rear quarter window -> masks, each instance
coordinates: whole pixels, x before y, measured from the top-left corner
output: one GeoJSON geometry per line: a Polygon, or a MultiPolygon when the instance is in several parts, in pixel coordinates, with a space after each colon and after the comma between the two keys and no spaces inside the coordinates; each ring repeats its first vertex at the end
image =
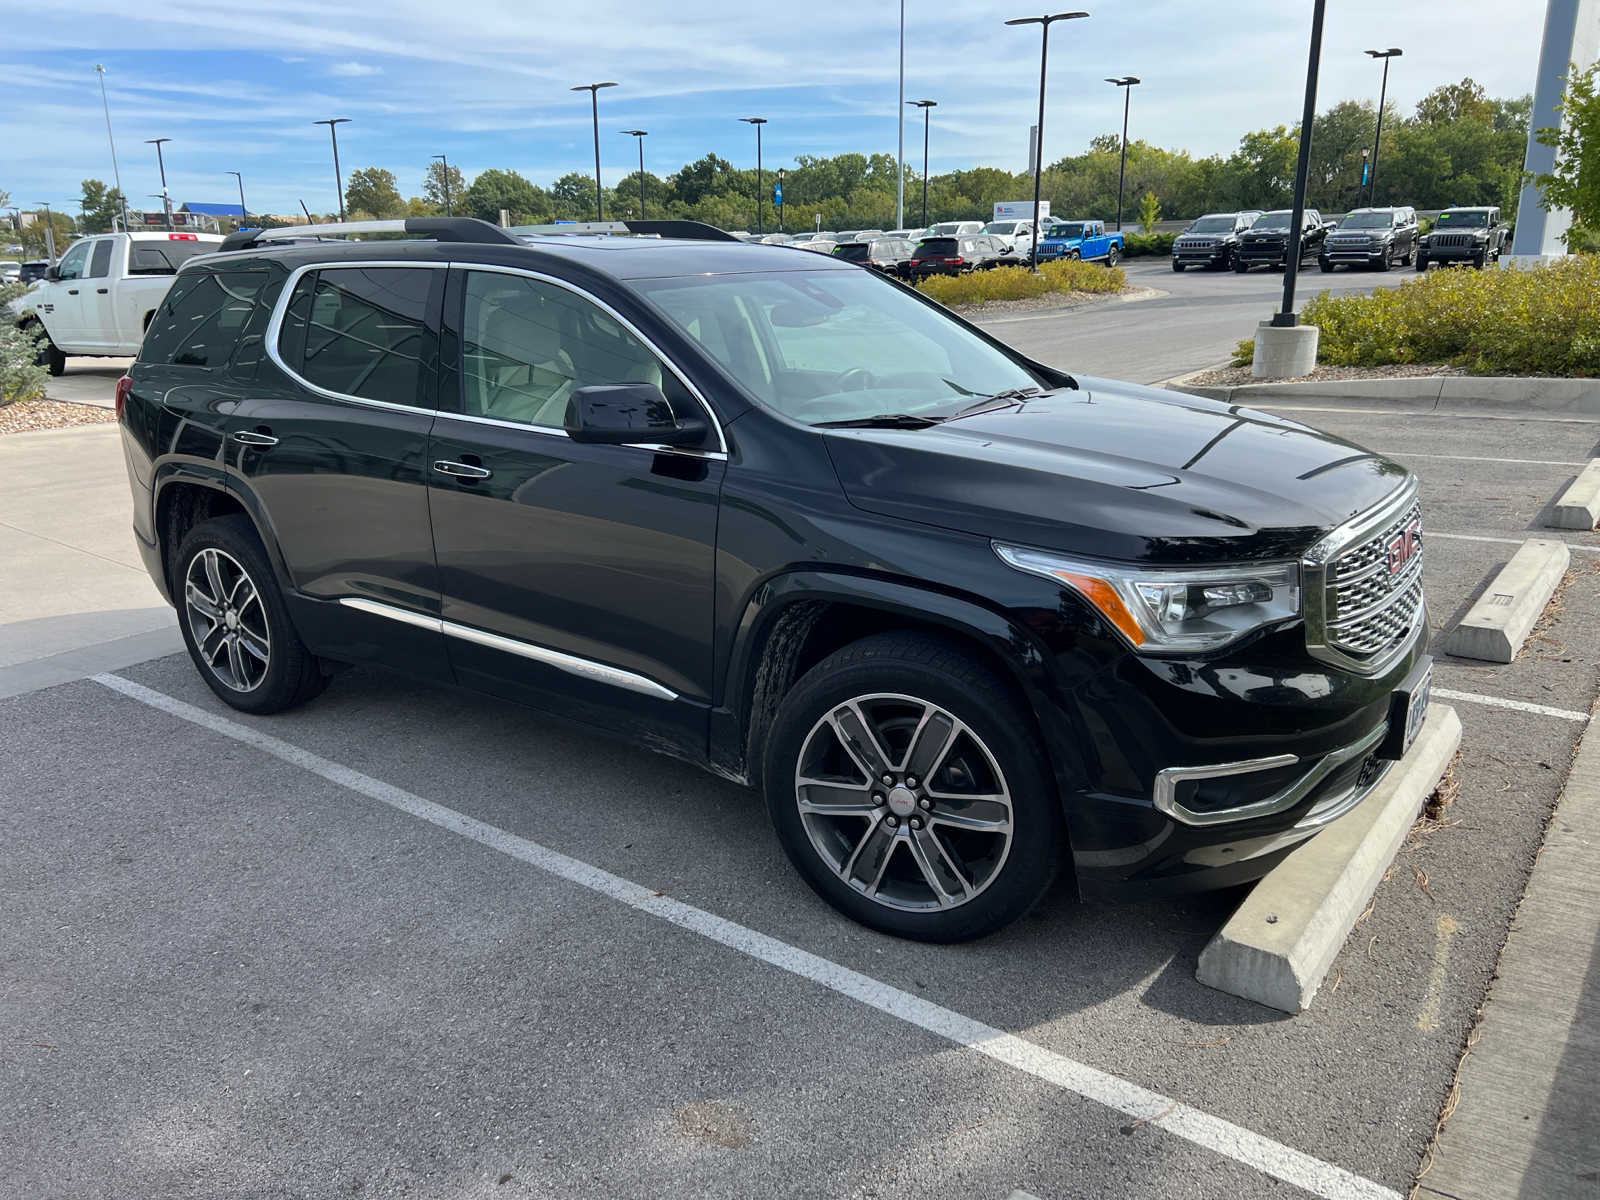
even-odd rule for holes
{"type": "Polygon", "coordinates": [[[150,323],[139,354],[139,362],[179,366],[216,368],[226,364],[255,310],[258,298],[270,278],[266,270],[196,270],[179,276],[150,323]]]}
{"type": "Polygon", "coordinates": [[[433,407],[423,395],[424,365],[434,351],[424,319],[443,284],[445,272],[413,267],[325,268],[300,278],[286,310],[277,350],[284,363],[305,382],[338,395],[417,407],[433,407]]]}

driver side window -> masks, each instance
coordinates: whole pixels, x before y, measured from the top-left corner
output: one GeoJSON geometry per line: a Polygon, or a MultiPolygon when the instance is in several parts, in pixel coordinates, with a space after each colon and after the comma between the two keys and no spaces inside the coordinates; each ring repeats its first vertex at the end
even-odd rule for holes
{"type": "Polygon", "coordinates": [[[92,243],[84,241],[73,246],[60,261],[58,265],[58,278],[63,281],[81,279],[84,274],[85,266],[92,243]]]}

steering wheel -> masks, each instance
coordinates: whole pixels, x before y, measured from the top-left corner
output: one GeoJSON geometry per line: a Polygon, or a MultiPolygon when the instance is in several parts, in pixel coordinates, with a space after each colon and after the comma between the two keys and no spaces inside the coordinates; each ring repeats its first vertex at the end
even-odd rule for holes
{"type": "Polygon", "coordinates": [[[837,388],[840,392],[865,390],[876,382],[876,376],[869,370],[863,367],[855,367],[846,370],[839,375],[836,381],[837,388]]]}

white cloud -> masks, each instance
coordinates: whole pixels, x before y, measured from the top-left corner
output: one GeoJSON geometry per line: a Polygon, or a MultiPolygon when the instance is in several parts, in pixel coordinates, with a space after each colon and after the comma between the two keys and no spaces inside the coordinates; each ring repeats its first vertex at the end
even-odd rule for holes
{"type": "Polygon", "coordinates": [[[357,61],[351,60],[334,64],[328,72],[333,75],[343,77],[363,77],[381,74],[383,69],[379,67],[357,61]]]}

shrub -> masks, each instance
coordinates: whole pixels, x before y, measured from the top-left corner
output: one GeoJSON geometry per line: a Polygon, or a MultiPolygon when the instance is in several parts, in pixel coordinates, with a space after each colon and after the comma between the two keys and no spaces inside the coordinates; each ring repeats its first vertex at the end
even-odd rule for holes
{"type": "Polygon", "coordinates": [[[977,304],[989,301],[1023,299],[1054,293],[1087,292],[1107,293],[1120,291],[1125,285],[1125,274],[1119,269],[1078,261],[1057,261],[1042,264],[1037,275],[1021,266],[1003,266],[956,276],[928,276],[916,284],[918,290],[945,305],[977,304]]]}
{"type": "Polygon", "coordinates": [[[9,308],[9,302],[26,290],[21,284],[0,285],[0,406],[37,397],[43,394],[48,374],[37,362],[41,339],[33,328],[22,328],[18,326],[9,308]]]}
{"type": "Polygon", "coordinates": [[[1160,219],[1161,210],[1158,198],[1153,191],[1147,190],[1141,197],[1139,205],[1139,221],[1144,233],[1148,235],[1155,232],[1155,226],[1160,219]]]}
{"type": "Polygon", "coordinates": [[[1600,292],[1600,256],[1584,255],[1535,267],[1481,270],[1441,268],[1394,288],[1381,288],[1369,295],[1319,295],[1305,305],[1303,320],[1320,328],[1319,361],[1335,365],[1376,366],[1395,363],[1454,364],[1478,374],[1505,373],[1527,375],[1600,376],[1600,307],[1593,298],[1600,292]]]}
{"type": "Polygon", "coordinates": [[[1170,255],[1177,233],[1130,233],[1125,235],[1125,254],[1130,257],[1170,255]]]}
{"type": "Polygon", "coordinates": [[[1252,365],[1254,342],[1252,337],[1238,340],[1234,349],[1230,365],[1240,367],[1252,365]]]}

